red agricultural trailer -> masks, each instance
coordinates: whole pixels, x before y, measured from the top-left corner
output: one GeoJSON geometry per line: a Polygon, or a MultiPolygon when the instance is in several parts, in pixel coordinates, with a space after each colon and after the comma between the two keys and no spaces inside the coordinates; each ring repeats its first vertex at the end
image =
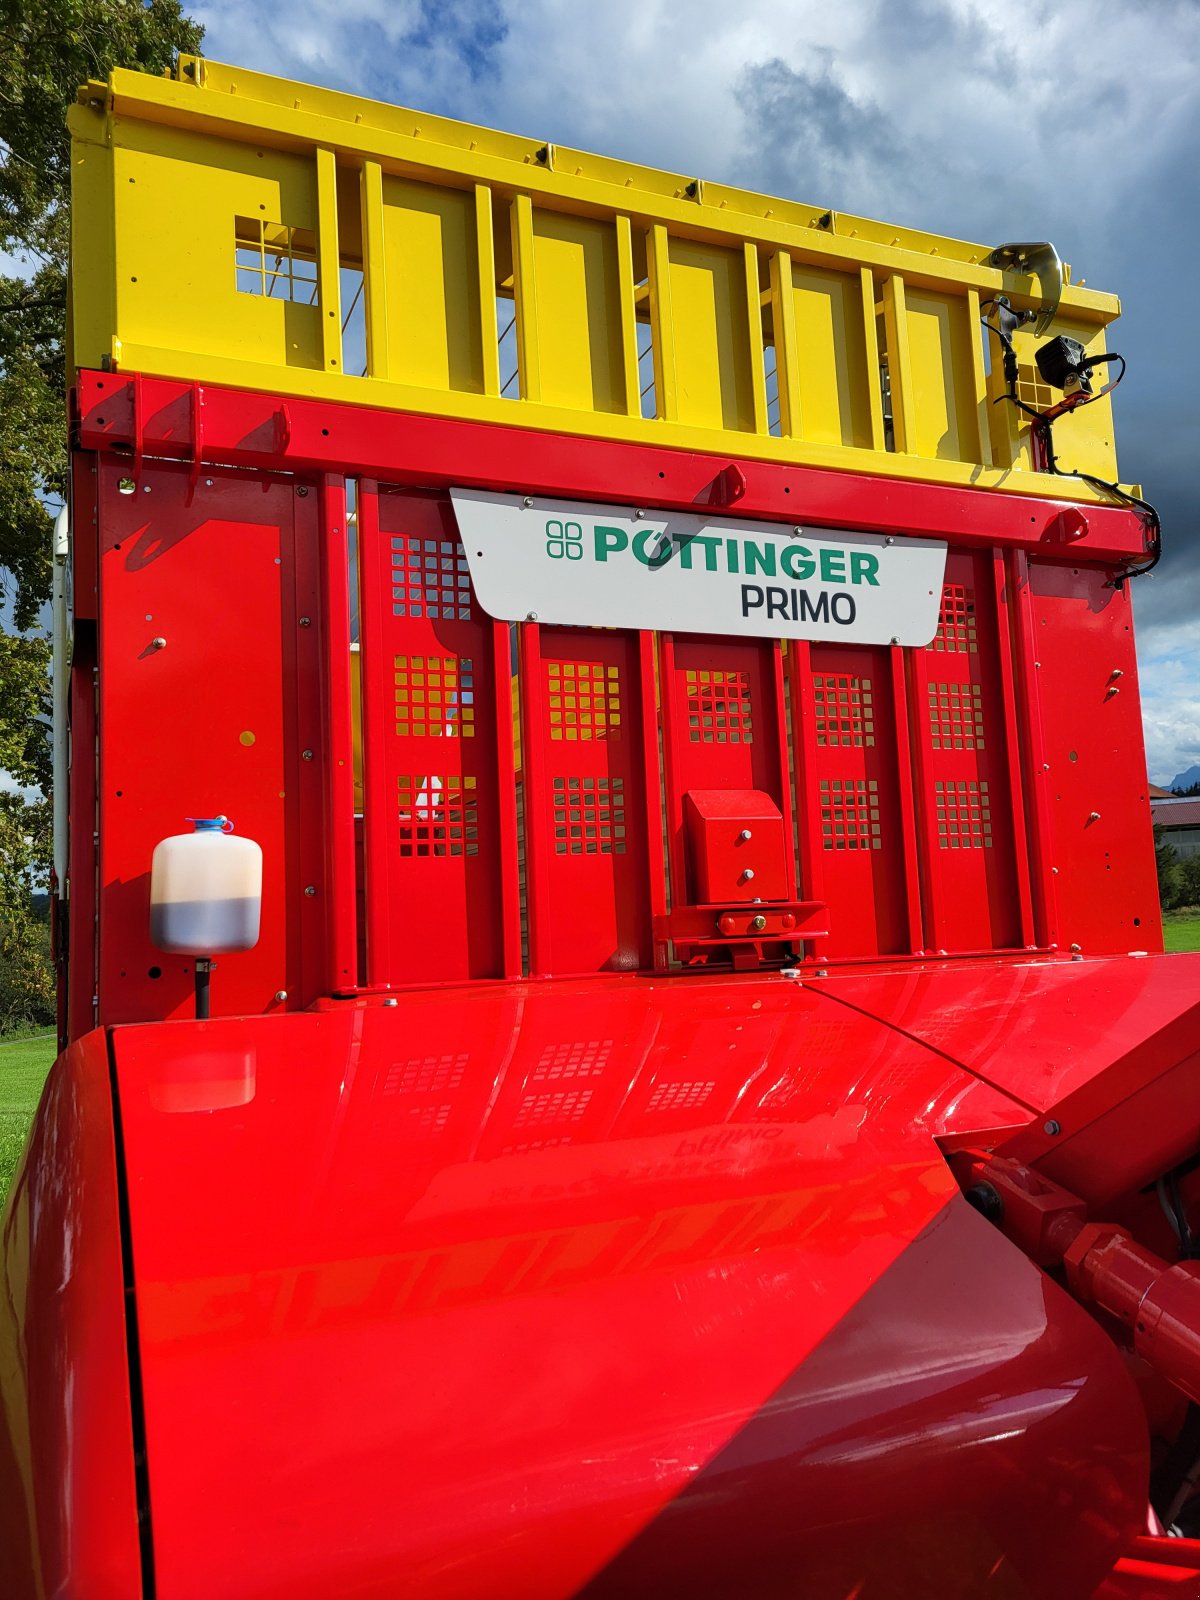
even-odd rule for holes
{"type": "Polygon", "coordinates": [[[1106,331],[1118,302],[1075,285],[1050,246],[945,240],[185,58],[172,80],[117,71],[73,110],[74,211],[69,782],[57,890],[63,1040],[6,1213],[0,1331],[0,1591],[5,1597],[762,1596],[1132,1600],[1200,1594],[1200,1273],[1196,1267],[1200,958],[1162,956],[1130,600],[1158,548],[1158,518],[1115,468],[1106,331]],[[216,866],[170,884],[157,849],[195,818],[227,818],[263,855],[238,949],[167,923],[217,893],[220,835],[185,847],[216,866]]]}

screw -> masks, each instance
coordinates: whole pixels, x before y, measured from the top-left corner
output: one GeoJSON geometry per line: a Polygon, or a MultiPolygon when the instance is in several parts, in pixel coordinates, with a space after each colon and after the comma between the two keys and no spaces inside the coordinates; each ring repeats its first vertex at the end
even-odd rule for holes
{"type": "Polygon", "coordinates": [[[533,504],[533,500],[532,497],[526,496],[522,500],[522,506],[525,508],[532,508],[533,504]]]}
{"type": "Polygon", "coordinates": [[[205,487],[213,487],[213,480],[210,478],[206,478],[205,483],[205,487]]]}
{"type": "Polygon", "coordinates": [[[151,642],[151,648],[156,651],[165,648],[167,644],[165,637],[160,636],[154,638],[151,642]]]}
{"type": "Polygon", "coordinates": [[[753,880],[755,876],[754,869],[748,868],[741,873],[740,881],[745,882],[749,882],[753,880]]]}
{"type": "Polygon", "coordinates": [[[306,749],[302,751],[302,759],[306,761],[311,761],[313,758],[313,751],[310,749],[306,749]]]}
{"type": "Polygon", "coordinates": [[[311,624],[311,619],[307,616],[302,616],[298,619],[300,627],[305,628],[309,627],[311,624]]]}
{"type": "Polygon", "coordinates": [[[308,897],[315,897],[317,891],[315,886],[310,884],[305,887],[304,894],[308,897]]]}
{"type": "Polygon", "coordinates": [[[1061,1133],[1061,1125],[1057,1120],[1051,1119],[1044,1124],[1044,1132],[1051,1137],[1055,1137],[1061,1133]]]}
{"type": "Polygon", "coordinates": [[[752,833],[750,829],[742,829],[737,836],[737,842],[742,843],[751,841],[752,833]]]}
{"type": "Polygon", "coordinates": [[[893,536],[886,536],[884,540],[885,547],[894,545],[895,541],[893,536]]]}
{"type": "Polygon", "coordinates": [[[1110,681],[1114,681],[1124,676],[1124,673],[1122,669],[1114,668],[1110,675],[1110,681]]]}
{"type": "Polygon", "coordinates": [[[1079,952],[1081,949],[1081,945],[1077,943],[1072,943],[1069,948],[1073,952],[1079,952]]]}
{"type": "Polygon", "coordinates": [[[302,498],[307,496],[309,492],[308,488],[305,486],[299,486],[297,490],[298,496],[302,498]]]}
{"type": "Polygon", "coordinates": [[[534,611],[527,612],[526,620],[530,622],[536,622],[538,619],[538,614],[534,611]]]}
{"type": "Polygon", "coordinates": [[[803,536],[804,530],[802,525],[794,525],[791,531],[791,536],[797,538],[803,536]]]}
{"type": "Polygon", "coordinates": [[[1101,814],[1097,811],[1093,811],[1089,813],[1088,820],[1090,823],[1101,819],[1101,814]]]}
{"type": "Polygon", "coordinates": [[[283,989],[276,991],[274,998],[275,1002],[281,1003],[287,1000],[288,996],[288,992],[283,989]]]}
{"type": "Polygon", "coordinates": [[[1034,662],[1035,669],[1040,669],[1041,664],[1039,660],[1034,662]]]}
{"type": "Polygon", "coordinates": [[[890,644],[893,646],[898,646],[900,643],[899,636],[892,636],[890,639],[890,644]]]}
{"type": "Polygon", "coordinates": [[[752,930],[758,932],[763,931],[766,927],[766,917],[760,914],[753,917],[750,924],[752,930]]]}
{"type": "Polygon", "coordinates": [[[143,491],[145,493],[151,493],[151,487],[147,485],[148,486],[144,486],[143,491]]]}
{"type": "Polygon", "coordinates": [[[644,509],[636,509],[634,513],[635,519],[643,519],[646,514],[644,509]]]}

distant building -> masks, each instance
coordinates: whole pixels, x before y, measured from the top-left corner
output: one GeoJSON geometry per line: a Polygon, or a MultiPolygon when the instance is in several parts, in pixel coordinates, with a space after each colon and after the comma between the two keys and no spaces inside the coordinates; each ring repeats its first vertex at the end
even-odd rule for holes
{"type": "Polygon", "coordinates": [[[1149,784],[1148,789],[1150,799],[1173,798],[1173,791],[1153,784],[1149,784]]]}
{"type": "Polygon", "coordinates": [[[1162,829],[1162,842],[1172,845],[1180,861],[1200,854],[1200,797],[1157,796],[1152,785],[1151,790],[1151,811],[1154,824],[1162,829]]]}

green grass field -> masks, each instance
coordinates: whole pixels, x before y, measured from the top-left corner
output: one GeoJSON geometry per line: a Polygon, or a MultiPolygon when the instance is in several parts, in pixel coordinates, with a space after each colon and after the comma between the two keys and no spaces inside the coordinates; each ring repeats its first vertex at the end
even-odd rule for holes
{"type": "Polygon", "coordinates": [[[1164,938],[1166,951],[1175,953],[1200,951],[1200,915],[1194,913],[1182,915],[1168,913],[1164,918],[1164,938]]]}
{"type": "Polygon", "coordinates": [[[6,1197],[47,1075],[56,1055],[56,1042],[53,1033],[25,1038],[0,1040],[0,1205],[6,1197]]]}

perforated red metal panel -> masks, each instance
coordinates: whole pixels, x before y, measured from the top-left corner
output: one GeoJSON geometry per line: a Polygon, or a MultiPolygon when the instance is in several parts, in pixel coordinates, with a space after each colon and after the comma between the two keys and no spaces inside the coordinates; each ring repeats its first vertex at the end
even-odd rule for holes
{"type": "Polygon", "coordinates": [[[777,802],[784,819],[788,895],[795,893],[795,868],[780,645],[775,642],[665,634],[661,641],[660,677],[667,784],[667,819],[672,905],[696,904],[697,886],[689,880],[683,799],[691,790],[762,790],[777,802]]]}
{"type": "Polygon", "coordinates": [[[659,787],[650,642],[634,634],[599,629],[547,628],[528,623],[522,630],[522,730],[532,969],[544,973],[634,969],[652,964],[651,914],[662,872],[657,796],[659,787]]]}
{"type": "Polygon", "coordinates": [[[905,952],[909,947],[904,834],[897,758],[896,721],[890,651],[815,644],[795,654],[801,664],[792,677],[793,708],[807,759],[800,764],[797,803],[800,826],[812,857],[820,860],[812,893],[831,905],[830,938],[821,951],[833,957],[905,952]]]}
{"type": "Polygon", "coordinates": [[[1023,943],[1011,807],[1005,709],[1001,689],[1000,651],[1010,649],[1009,639],[998,637],[994,568],[987,554],[949,553],[937,632],[928,649],[910,652],[910,699],[918,810],[922,833],[926,935],[930,949],[952,951],[1017,948],[1023,943]]]}
{"type": "Polygon", "coordinates": [[[368,981],[379,984],[495,977],[519,970],[515,893],[516,866],[508,628],[483,615],[473,600],[466,560],[448,499],[362,484],[358,504],[364,765],[365,877],[368,981]]]}

